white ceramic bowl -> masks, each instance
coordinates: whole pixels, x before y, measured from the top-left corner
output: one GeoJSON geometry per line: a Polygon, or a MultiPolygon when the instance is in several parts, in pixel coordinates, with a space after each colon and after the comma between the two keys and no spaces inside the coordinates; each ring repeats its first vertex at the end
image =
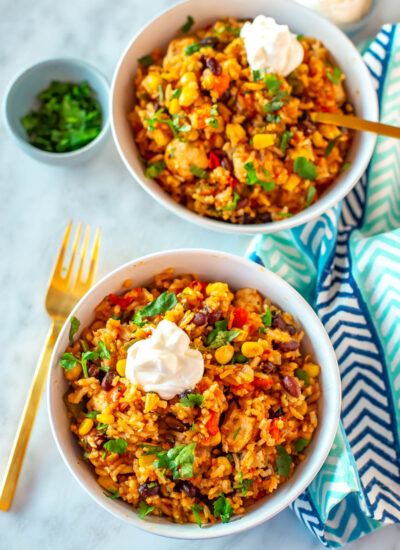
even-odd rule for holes
{"type": "Polygon", "coordinates": [[[176,273],[191,272],[197,274],[200,279],[226,281],[234,290],[246,286],[256,288],[281,308],[291,313],[304,329],[306,333],[303,342],[303,350],[312,355],[315,361],[321,365],[321,396],[319,402],[319,424],[313,439],[307,450],[307,459],[296,468],[294,475],[275,492],[252,506],[243,517],[234,517],[228,525],[220,523],[200,529],[194,524],[174,524],[165,519],[148,517],[142,520],[131,506],[122,501],[106,498],[91,468],[83,459],[81,449],[69,429],[69,423],[62,397],[68,385],[58,361],[68,344],[69,318],[64,326],[56,343],[51,363],[48,387],[48,408],[52,430],[59,450],[68,468],[77,480],[96,502],[115,516],[149,532],[170,537],[189,539],[204,539],[233,534],[255,526],[267,520],[289,505],[310,483],[321,467],[331,447],[337,428],[340,411],[340,377],[334,352],[326,332],[313,310],[295,290],[278,276],[255,263],[233,255],[213,251],[189,249],[158,253],[135,260],[115,270],[100,281],[83,298],[71,313],[81,321],[81,327],[87,326],[93,319],[94,307],[109,293],[119,293],[123,291],[122,282],[128,278],[137,286],[148,283],[154,275],[169,267],[174,267],[176,273]]]}
{"type": "Polygon", "coordinates": [[[114,140],[121,157],[131,174],[152,197],[176,214],[190,222],[215,230],[237,233],[270,233],[304,224],[320,215],[342,199],[353,187],[364,171],[370,159],[375,145],[376,137],[369,133],[357,133],[354,140],[347,159],[351,164],[350,168],[341,174],[317,202],[305,210],[292,217],[271,223],[250,225],[236,225],[200,216],[174,201],[155,181],[145,177],[143,167],[139,158],[132,129],[127,119],[127,114],[132,110],[134,103],[134,95],[133,84],[138,65],[138,58],[150,52],[157,47],[164,49],[185,21],[189,14],[193,16],[195,23],[194,29],[203,27],[221,17],[232,16],[240,18],[254,18],[258,13],[274,17],[280,24],[288,24],[293,32],[320,39],[330,51],[336,63],[345,72],[348,97],[353,104],[357,116],[374,121],[378,119],[378,102],[369,72],[354,45],[340,29],[315,13],[289,0],[201,0],[188,0],[174,6],[155,18],[135,35],[120,58],[113,78],[110,102],[111,123],[114,140]]]}
{"type": "Polygon", "coordinates": [[[6,127],[10,135],[24,152],[36,160],[47,164],[61,166],[73,165],[88,161],[103,147],[109,131],[109,83],[102,73],[93,66],[83,61],[66,58],[57,58],[39,62],[26,69],[12,81],[6,93],[3,109],[6,127]],[[74,151],[60,153],[44,151],[32,145],[21,123],[21,118],[27,114],[38,102],[37,98],[38,94],[48,87],[53,79],[68,82],[76,82],[87,81],[96,94],[96,98],[100,103],[102,111],[102,130],[96,138],[86,145],[74,151]]]}

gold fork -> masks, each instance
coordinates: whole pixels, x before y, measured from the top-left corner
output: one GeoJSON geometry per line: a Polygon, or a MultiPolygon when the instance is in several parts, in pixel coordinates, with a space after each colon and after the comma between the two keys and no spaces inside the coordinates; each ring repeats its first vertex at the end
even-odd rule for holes
{"type": "Polygon", "coordinates": [[[81,249],[81,258],[76,277],[73,278],[73,270],[75,258],[78,250],[82,229],[82,222],[78,225],[73,244],[70,261],[64,277],[63,267],[65,254],[71,232],[72,222],[70,222],[66,230],[60,252],[49,283],[45,303],[46,310],[51,319],[51,326],[37,364],[29,392],[15,438],[0,491],[0,510],[8,511],[12,503],[30,436],[47,376],[52,351],[59,333],[67,317],[77,302],[90,288],[93,284],[97,265],[100,237],[100,229],[97,229],[87,276],[84,281],[83,273],[90,232],[90,225],[86,228],[81,249]]]}

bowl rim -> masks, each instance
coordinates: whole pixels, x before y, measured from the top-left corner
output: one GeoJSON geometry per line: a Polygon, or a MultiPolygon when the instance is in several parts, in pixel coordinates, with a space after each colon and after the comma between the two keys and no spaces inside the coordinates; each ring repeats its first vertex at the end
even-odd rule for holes
{"type": "MultiPolygon", "coordinates": [[[[341,406],[341,381],[339,369],[334,349],[325,328],[316,313],[304,298],[288,283],[278,275],[253,261],[233,254],[209,249],[176,249],[149,254],[127,262],[113,270],[100,279],[82,298],[71,312],[60,332],[54,347],[50,363],[46,397],[48,413],[51,430],[59,452],[68,469],[79,484],[100,506],[116,517],[146,532],[177,539],[191,539],[196,540],[217,538],[242,532],[266,522],[287,507],[308,487],[320,470],[330,451],[339,425],[341,406]],[[225,258],[236,263],[243,268],[244,273],[246,269],[259,270],[266,276],[285,288],[287,292],[298,299],[302,310],[312,316],[321,336],[325,341],[325,346],[328,351],[326,363],[331,372],[333,383],[330,387],[330,393],[334,395],[330,402],[331,406],[324,411],[325,432],[320,432],[317,438],[322,440],[322,447],[318,451],[318,459],[313,469],[308,472],[296,481],[297,489],[293,490],[282,499],[266,517],[250,518],[247,522],[235,521],[224,525],[224,530],[215,532],[211,528],[195,530],[189,537],[187,533],[180,532],[179,524],[145,522],[135,515],[129,515],[113,506],[107,499],[99,497],[85,482],[79,473],[84,466],[78,462],[69,460],[63,450],[63,444],[56,428],[55,412],[61,404],[59,400],[55,402],[53,398],[54,390],[51,382],[54,372],[58,365],[57,358],[62,340],[69,330],[69,320],[75,313],[99,287],[128,268],[161,259],[171,258],[173,267],[173,257],[189,254],[194,255],[203,255],[205,260],[211,256],[217,257],[223,262],[225,258]]],[[[68,442],[64,446],[69,447],[68,442]]]]}
{"type": "MultiPolygon", "coordinates": [[[[18,72],[11,81],[6,90],[3,103],[3,116],[7,130],[10,135],[22,149],[28,148],[37,157],[41,160],[52,159],[72,159],[80,156],[83,152],[87,152],[94,148],[107,134],[110,128],[111,122],[109,98],[111,89],[109,80],[97,67],[92,64],[80,59],[69,57],[56,57],[41,60],[32,65],[26,66],[23,70],[18,72]],[[25,77],[39,68],[48,65],[54,64],[56,62],[61,65],[66,63],[75,65],[81,67],[89,73],[94,73],[99,78],[101,85],[106,91],[108,98],[108,110],[106,119],[104,120],[102,129],[98,136],[86,145],[74,151],[64,152],[51,152],[42,150],[32,144],[28,139],[24,139],[15,132],[9,114],[9,102],[14,89],[18,86],[25,77]]],[[[98,94],[97,90],[93,91],[98,94]]],[[[105,112],[102,112],[103,117],[105,112]]]]}
{"type": "MultiPolygon", "coordinates": [[[[146,178],[133,168],[127,159],[120,144],[115,124],[114,111],[114,98],[117,81],[121,67],[128,53],[138,38],[158,19],[179,7],[183,8],[194,0],[180,0],[170,6],[145,22],[129,41],[118,61],[111,81],[110,104],[111,131],[116,148],[124,164],[135,181],[160,204],[181,218],[202,227],[226,233],[246,234],[250,235],[259,234],[270,234],[299,226],[314,220],[339,203],[353,188],[365,172],[373,153],[378,136],[365,132],[363,148],[359,147],[356,152],[357,157],[363,156],[357,170],[351,165],[347,178],[349,183],[344,186],[345,179],[334,192],[332,191],[328,201],[329,189],[324,196],[325,201],[319,200],[309,207],[292,216],[278,221],[259,224],[233,224],[199,215],[173,200],[159,185],[156,180],[146,178]],[[149,186],[149,182],[155,183],[159,189],[149,186]]],[[[368,118],[373,121],[379,121],[379,105],[377,93],[373,85],[370,73],[355,45],[341,28],[311,10],[290,0],[280,0],[283,12],[285,8],[303,11],[305,16],[314,18],[316,23],[323,22],[337,38],[347,45],[364,75],[365,86],[361,87],[360,93],[369,96],[369,105],[372,115],[368,118]]]]}

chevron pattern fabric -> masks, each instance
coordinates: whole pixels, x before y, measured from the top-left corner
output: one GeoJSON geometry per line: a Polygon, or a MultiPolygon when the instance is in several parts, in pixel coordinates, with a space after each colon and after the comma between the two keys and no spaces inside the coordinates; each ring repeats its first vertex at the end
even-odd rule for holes
{"type": "MultiPolygon", "coordinates": [[[[314,221],[290,231],[255,238],[248,253],[249,257],[280,275],[296,288],[314,307],[329,334],[337,356],[342,378],[343,396],[341,423],[331,451],[320,472],[310,486],[292,505],[296,514],[326,547],[339,547],[386,524],[400,521],[400,185],[400,144],[396,140],[380,137],[367,171],[347,197],[338,205],[314,221]]],[[[385,25],[363,54],[378,92],[382,122],[400,126],[400,26],[385,25]]]]}

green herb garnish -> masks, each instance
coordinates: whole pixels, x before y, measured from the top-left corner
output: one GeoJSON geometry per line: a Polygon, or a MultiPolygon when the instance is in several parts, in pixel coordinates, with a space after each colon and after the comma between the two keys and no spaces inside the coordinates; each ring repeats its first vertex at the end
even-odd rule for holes
{"type": "Polygon", "coordinates": [[[106,492],[103,492],[104,495],[109,498],[113,500],[119,498],[119,493],[117,489],[106,489],[106,492]]]}
{"type": "Polygon", "coordinates": [[[253,163],[252,162],[248,162],[244,164],[244,167],[247,173],[247,179],[246,184],[249,185],[259,184],[267,191],[274,189],[275,185],[275,183],[271,181],[268,182],[266,181],[259,180],[257,176],[256,170],[253,163]]]}
{"type": "Polygon", "coordinates": [[[331,73],[327,73],[327,77],[330,79],[333,84],[338,85],[340,82],[342,74],[343,74],[340,68],[338,67],[333,67],[333,72],[331,73]]]}
{"type": "Polygon", "coordinates": [[[334,139],[329,142],[324,152],[324,156],[327,157],[329,156],[333,149],[336,144],[337,139],[334,139]]]}
{"type": "Polygon", "coordinates": [[[181,27],[181,31],[185,33],[189,32],[194,23],[194,20],[192,16],[189,15],[188,14],[186,23],[181,27]]]}
{"type": "Polygon", "coordinates": [[[165,162],[163,161],[158,161],[160,162],[152,163],[148,164],[146,169],[145,172],[145,176],[148,178],[154,178],[158,177],[161,172],[163,171],[166,166],[165,162]]]}
{"type": "Polygon", "coordinates": [[[304,438],[300,438],[295,441],[295,443],[294,448],[296,453],[302,452],[307,445],[309,444],[309,440],[308,440],[304,438]]]}
{"type": "Polygon", "coordinates": [[[111,358],[110,353],[106,346],[106,345],[103,341],[99,341],[98,344],[97,350],[99,354],[100,358],[109,359],[111,358]]]}
{"type": "Polygon", "coordinates": [[[143,519],[146,516],[152,512],[155,508],[155,506],[150,506],[143,500],[141,500],[137,509],[139,516],[139,518],[143,519]]]}
{"type": "Polygon", "coordinates": [[[162,84],[159,84],[158,87],[159,98],[159,102],[162,103],[164,98],[164,96],[162,84]]]}
{"type": "Polygon", "coordinates": [[[176,89],[172,92],[171,98],[173,99],[175,99],[179,98],[182,92],[182,88],[178,88],[176,89]]]}
{"type": "Polygon", "coordinates": [[[69,339],[70,344],[72,345],[74,341],[73,338],[73,337],[78,331],[80,326],[80,322],[76,317],[72,317],[70,322],[69,339]]]}
{"type": "Polygon", "coordinates": [[[271,311],[269,307],[268,306],[266,312],[261,318],[265,326],[270,327],[272,323],[272,316],[271,311]]]}
{"type": "Polygon", "coordinates": [[[134,324],[141,327],[146,323],[143,320],[144,317],[148,317],[164,313],[172,308],[176,305],[178,301],[175,293],[171,293],[166,291],[160,295],[156,299],[149,303],[143,308],[135,313],[133,321],[134,324]]]}
{"type": "Polygon", "coordinates": [[[222,208],[222,210],[227,211],[232,211],[236,210],[237,203],[240,197],[240,195],[236,192],[234,192],[234,197],[232,202],[228,205],[222,208]]]}
{"type": "Polygon", "coordinates": [[[159,446],[155,446],[146,444],[139,444],[138,446],[144,449],[145,451],[143,454],[143,456],[152,455],[157,455],[155,454],[166,452],[165,449],[159,446]]]}
{"type": "Polygon", "coordinates": [[[192,510],[196,520],[196,522],[201,529],[202,526],[201,520],[200,516],[200,512],[202,511],[202,508],[198,506],[197,502],[195,505],[191,507],[192,510]]]}
{"type": "Polygon", "coordinates": [[[203,178],[205,179],[209,177],[209,174],[204,170],[194,165],[189,168],[189,169],[192,174],[199,178],[203,178]]]}
{"type": "Polygon", "coordinates": [[[158,460],[154,462],[155,468],[169,468],[173,474],[173,479],[193,477],[193,463],[195,458],[194,451],[197,444],[198,443],[194,442],[187,445],[179,445],[172,448],[167,451],[164,450],[157,453],[158,460]]]}
{"type": "Polygon", "coordinates": [[[86,413],[85,417],[86,416],[88,418],[96,418],[96,416],[100,414],[98,411],[93,411],[86,413]]]}
{"type": "Polygon", "coordinates": [[[252,77],[253,81],[257,81],[261,80],[262,76],[262,74],[260,70],[253,70],[252,73],[252,77]]]}
{"type": "Polygon", "coordinates": [[[190,393],[184,397],[180,399],[180,404],[185,407],[197,407],[202,408],[204,399],[204,396],[200,394],[190,393]]]}
{"type": "Polygon", "coordinates": [[[284,446],[280,445],[275,447],[278,454],[279,455],[276,460],[278,474],[282,476],[287,477],[289,474],[292,461],[291,456],[287,452],[284,446]]]}
{"type": "Polygon", "coordinates": [[[118,454],[123,454],[126,450],[128,445],[127,441],[121,438],[119,438],[119,439],[107,441],[103,446],[107,451],[118,454]]]}
{"type": "MultiPolygon", "coordinates": [[[[210,333],[207,340],[208,345],[209,349],[216,349],[225,345],[232,341],[236,337],[240,334],[240,330],[221,330],[217,329],[213,329],[210,333]],[[217,330],[217,332],[213,331],[217,330]],[[211,335],[213,335],[211,339],[211,335]]],[[[214,324],[217,328],[217,324],[222,322],[220,321],[214,324]]]]}
{"type": "Polygon", "coordinates": [[[241,429],[241,427],[239,427],[233,434],[232,439],[235,440],[241,429]]]}
{"type": "Polygon", "coordinates": [[[278,114],[267,114],[266,118],[267,122],[272,123],[279,123],[281,119],[281,116],[278,114]]]}
{"type": "Polygon", "coordinates": [[[233,513],[232,507],[227,499],[222,492],[219,497],[214,503],[214,517],[220,517],[222,523],[228,523],[233,513]]]}
{"type": "Polygon", "coordinates": [[[215,129],[217,129],[219,125],[218,119],[214,118],[208,118],[205,120],[206,124],[215,129]]]}
{"type": "Polygon", "coordinates": [[[351,163],[349,162],[347,162],[341,167],[340,172],[342,173],[346,171],[351,165],[351,163]]]}
{"type": "MultiPolygon", "coordinates": [[[[281,82],[279,78],[274,74],[267,74],[264,78],[264,82],[266,85],[270,93],[275,94],[279,89],[281,85],[281,82]]],[[[276,110],[278,109],[273,109],[276,110]]]]}
{"type": "Polygon", "coordinates": [[[305,387],[308,387],[310,383],[309,381],[309,377],[308,372],[303,369],[297,368],[294,372],[295,376],[299,379],[304,381],[305,387]]]}
{"type": "Polygon", "coordinates": [[[154,62],[153,57],[149,54],[146,55],[138,59],[139,63],[146,67],[147,67],[153,64],[154,62]]]}
{"type": "Polygon", "coordinates": [[[300,35],[296,35],[298,36],[296,37],[298,41],[300,41],[304,38],[304,34],[298,34],[300,35]]]}
{"type": "Polygon", "coordinates": [[[234,354],[234,355],[231,362],[234,363],[247,363],[249,360],[249,358],[248,358],[241,353],[239,352],[238,352],[234,354]]]}
{"type": "Polygon", "coordinates": [[[188,56],[193,54],[199,51],[201,47],[199,43],[197,42],[193,42],[193,43],[187,46],[186,47],[184,51],[185,51],[185,55],[188,56]]]}
{"type": "Polygon", "coordinates": [[[289,131],[285,131],[282,136],[280,144],[280,150],[284,153],[285,153],[288,147],[293,136],[293,133],[289,131]]]}
{"type": "Polygon", "coordinates": [[[294,166],[294,172],[300,176],[301,178],[306,179],[313,181],[317,176],[316,166],[310,161],[308,161],[304,156],[300,156],[295,159],[294,166]]]}
{"type": "Polygon", "coordinates": [[[38,95],[40,105],[37,111],[32,110],[21,119],[21,123],[28,135],[30,143],[37,148],[50,152],[62,153],[77,150],[86,145],[98,136],[102,127],[102,112],[101,107],[95,96],[94,92],[87,82],[81,82],[80,84],[52,81],[49,87],[38,95]]]}
{"type": "Polygon", "coordinates": [[[233,486],[234,489],[241,489],[243,496],[247,496],[246,495],[250,487],[254,481],[253,479],[243,479],[243,473],[239,471],[239,475],[238,473],[240,483],[236,485],[233,486]]]}
{"type": "Polygon", "coordinates": [[[311,204],[314,197],[316,193],[316,189],[314,186],[310,186],[308,190],[306,201],[306,207],[309,207],[311,204]]]}
{"type": "Polygon", "coordinates": [[[100,431],[105,431],[107,430],[109,425],[107,424],[98,422],[98,423],[96,427],[97,430],[100,431]]]}
{"type": "Polygon", "coordinates": [[[272,97],[271,101],[264,105],[263,106],[262,108],[265,112],[270,113],[277,111],[282,108],[284,104],[288,101],[289,97],[289,95],[287,91],[281,90],[276,95],[272,97]]]}

